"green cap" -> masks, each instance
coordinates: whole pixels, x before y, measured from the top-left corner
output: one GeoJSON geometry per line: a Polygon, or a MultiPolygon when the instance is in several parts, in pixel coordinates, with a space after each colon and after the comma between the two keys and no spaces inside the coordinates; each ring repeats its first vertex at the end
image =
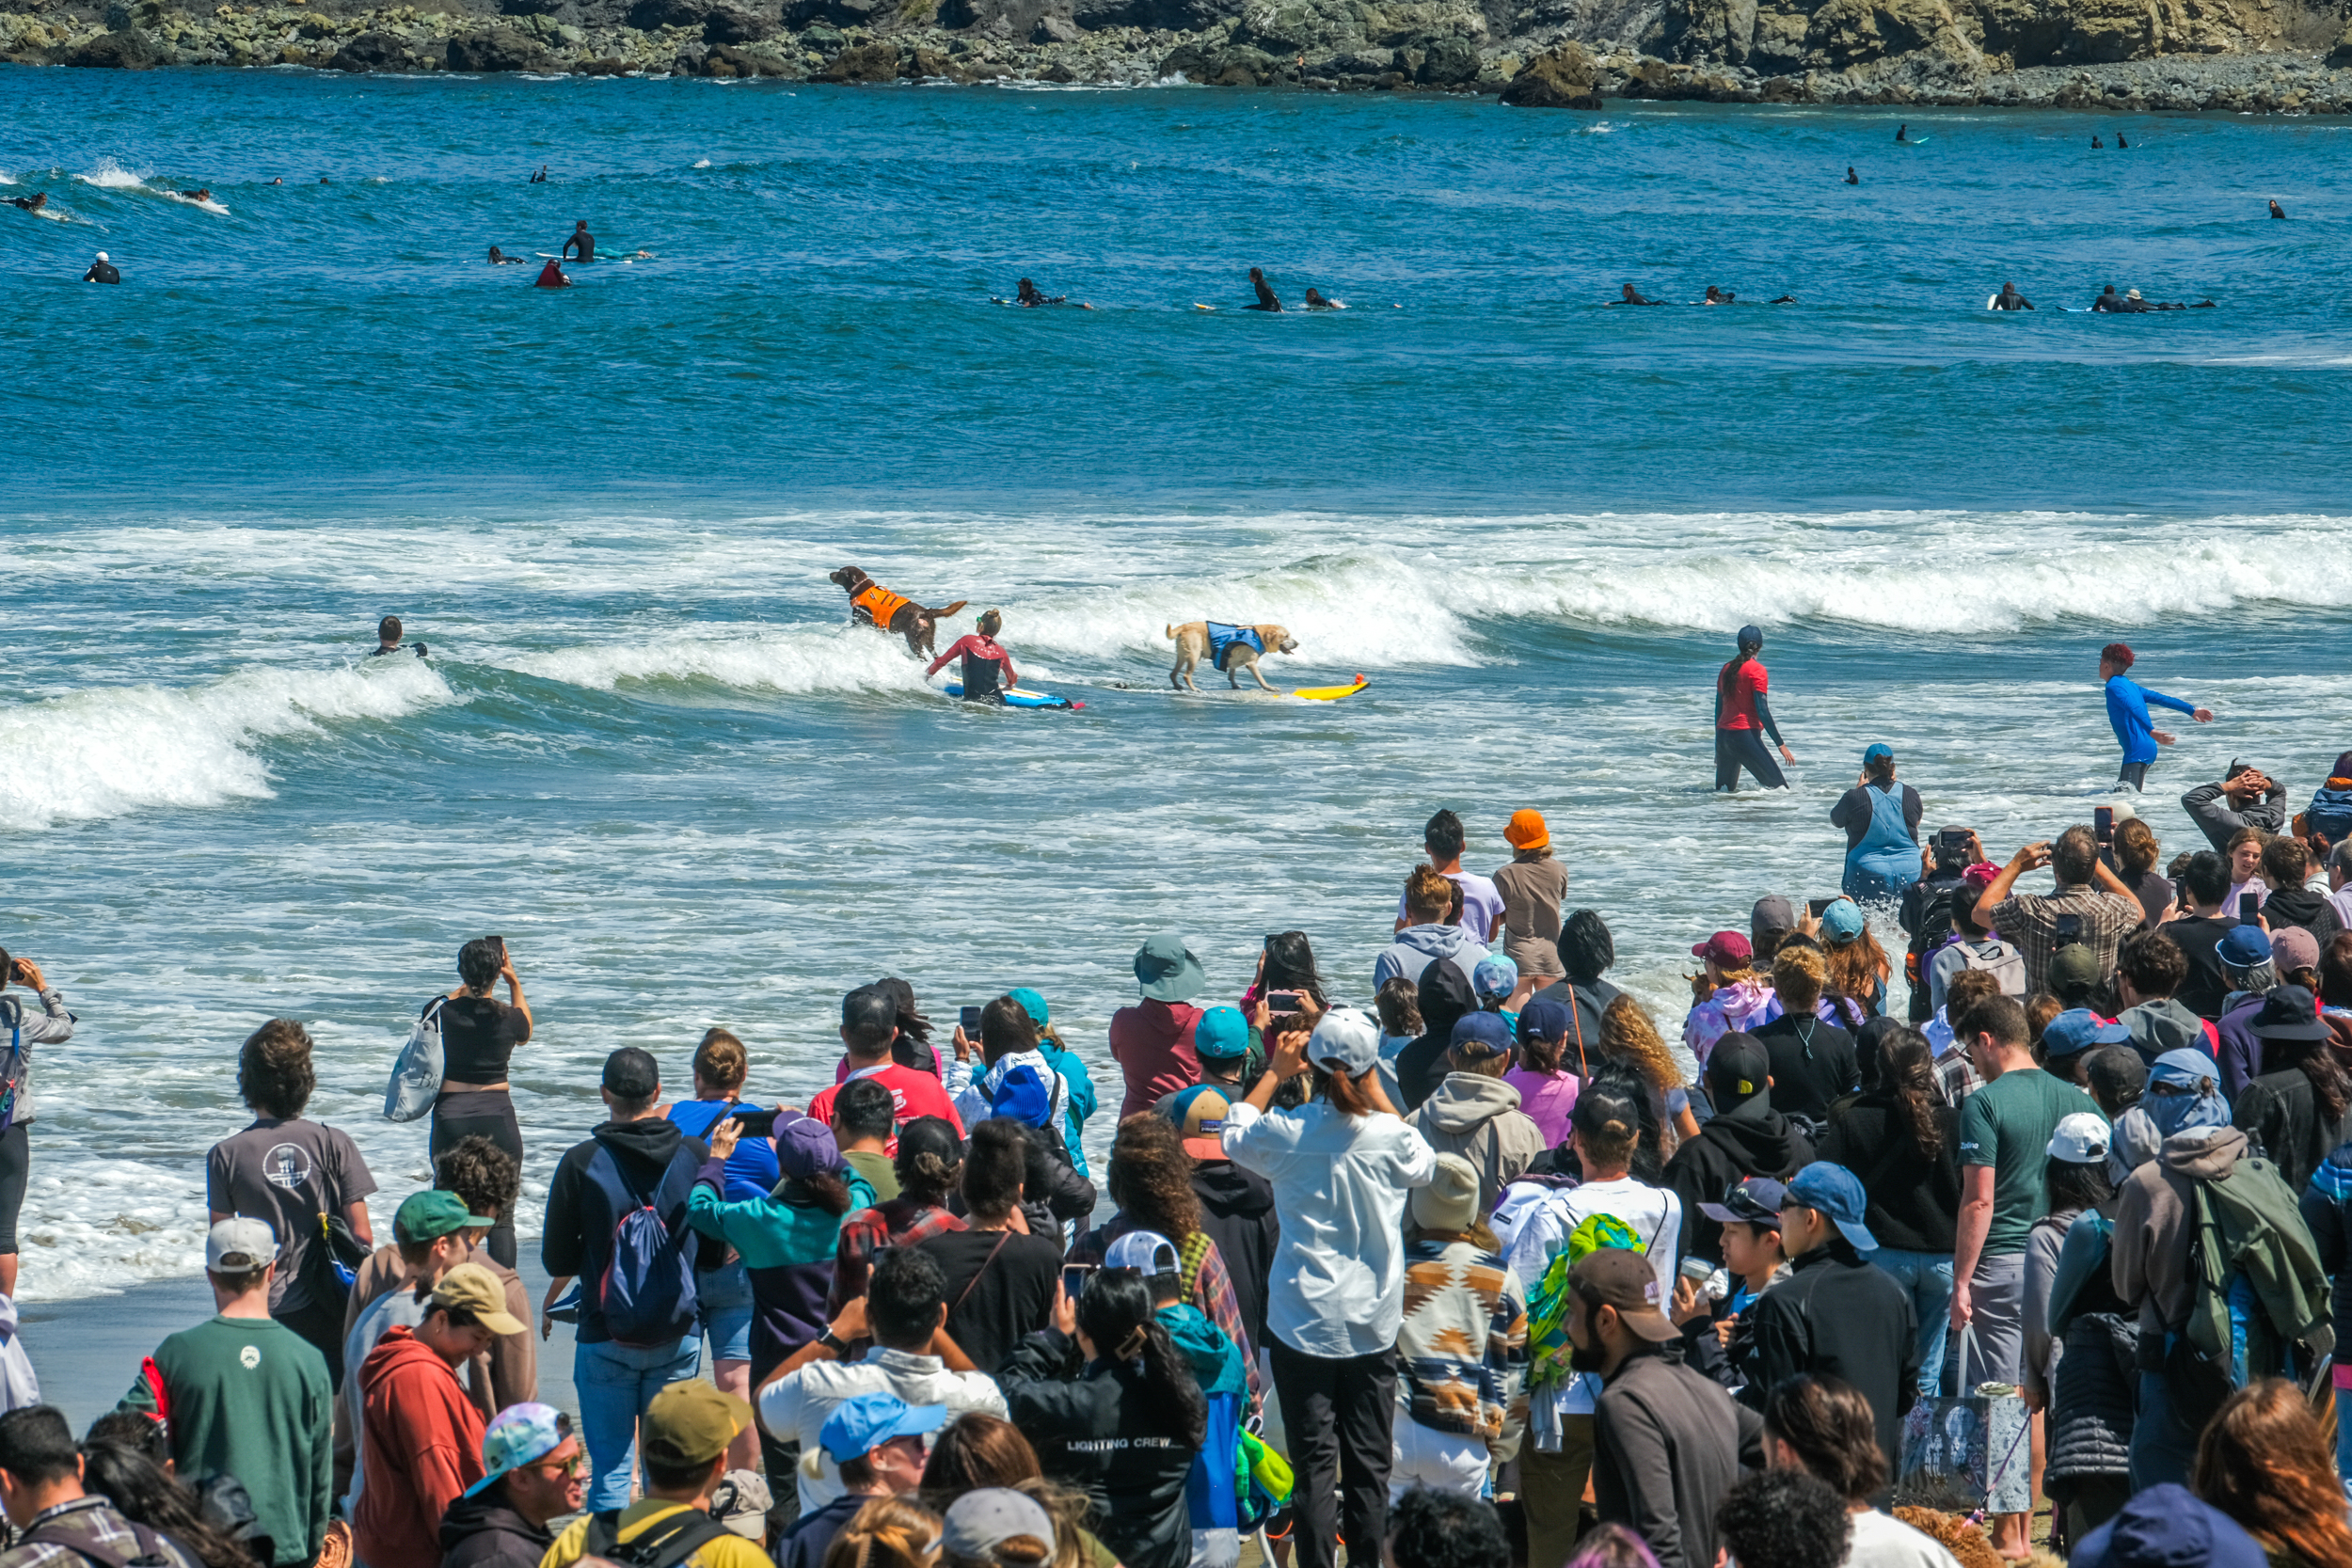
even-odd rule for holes
{"type": "Polygon", "coordinates": [[[469,1213],[468,1205],[454,1193],[436,1188],[418,1192],[403,1202],[395,1213],[394,1227],[396,1241],[407,1243],[423,1243],[468,1228],[489,1228],[497,1221],[469,1213]]]}

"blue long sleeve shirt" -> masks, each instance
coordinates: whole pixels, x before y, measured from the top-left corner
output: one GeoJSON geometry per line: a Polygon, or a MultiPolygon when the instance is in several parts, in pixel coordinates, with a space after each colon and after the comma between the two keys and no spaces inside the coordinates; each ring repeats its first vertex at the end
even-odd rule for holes
{"type": "Polygon", "coordinates": [[[2158,753],[2148,707],[2151,704],[2187,714],[2194,714],[2194,705],[2140,686],[2122,673],[2109,678],[2106,685],[2106,706],[2111,726],[2123,750],[2124,764],[2152,763],[2158,753]]]}

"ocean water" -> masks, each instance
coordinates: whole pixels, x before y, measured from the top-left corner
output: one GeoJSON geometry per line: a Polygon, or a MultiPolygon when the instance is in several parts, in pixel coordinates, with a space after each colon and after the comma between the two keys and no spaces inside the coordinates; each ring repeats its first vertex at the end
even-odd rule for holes
{"type": "Polygon", "coordinates": [[[1,397],[17,475],[0,514],[0,944],[40,960],[82,1021],[40,1064],[24,1293],[55,1299],[199,1267],[204,1149],[237,1126],[234,1049],[267,1016],[301,1017],[321,1043],[318,1114],[358,1136],[392,1206],[425,1177],[424,1131],[374,1114],[392,1052],[468,936],[506,935],[540,1023],[514,1066],[532,1194],[596,1117],[594,1064],[617,1044],[645,1045],[681,1083],[694,1038],[718,1022],[753,1044],[755,1095],[797,1097],[830,1080],[839,993],[885,972],[912,978],[933,1017],[1032,984],[1118,1101],[1102,1036],[1143,935],[1182,930],[1230,1000],[1266,931],[1307,929],[1336,991],[1360,999],[1430,810],[1463,813],[1477,870],[1502,863],[1511,811],[1546,811],[1573,886],[1616,932],[1619,980],[1677,1024],[1692,945],[1766,893],[1833,893],[1843,842],[1825,816],[1870,740],[1890,741],[1936,823],[1974,825],[1998,853],[2086,816],[2115,773],[2093,668],[2100,643],[2128,639],[2152,684],[2209,705],[2140,802],[2170,850],[2196,843],[2176,795],[2242,753],[2305,791],[2352,737],[2343,129],[2309,119],[1910,112],[1928,146],[1896,149],[1892,112],[1613,104],[1605,115],[1521,115],[1482,101],[1161,89],[1119,92],[15,70],[0,73],[0,170],[69,221],[0,212],[16,331],[1,397]],[[917,598],[999,606],[1025,678],[1085,701],[1082,712],[966,711],[937,695],[898,641],[850,626],[826,572],[848,562],[917,598]],[[1776,711],[1802,762],[1787,795],[1711,793],[1709,681],[1736,626],[1765,626],[1776,711]],[[1372,680],[1343,705],[1168,689],[1166,625],[1203,617],[1283,623],[1301,648],[1266,665],[1278,687],[1372,680]],[[655,252],[548,293],[484,251],[539,252],[586,217],[604,249],[655,252]],[[2133,319],[2059,313],[2108,283],[2217,309],[2133,319]],[[1620,282],[1679,302],[1715,283],[1787,308],[1608,309],[1620,282]],[[1311,283],[1352,307],[1330,316],[1242,312],[1254,263],[1294,305],[1311,283]],[[383,613],[402,614],[434,659],[361,659],[383,613]],[[1023,275],[1094,311],[995,309],[1023,275]],[[2010,317],[1980,308],[2010,278],[2043,309],[2010,317]],[[123,268],[119,290],[74,282],[99,247],[123,268]],[[217,213],[164,197],[209,185],[217,213]]]}

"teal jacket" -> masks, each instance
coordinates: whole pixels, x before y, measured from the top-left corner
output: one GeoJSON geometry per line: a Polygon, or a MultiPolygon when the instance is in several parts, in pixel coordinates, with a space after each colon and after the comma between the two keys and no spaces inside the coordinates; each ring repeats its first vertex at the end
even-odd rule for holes
{"type": "Polygon", "coordinates": [[[1204,1395],[1233,1394],[1246,1405],[1249,1394],[1242,1356],[1231,1338],[1196,1307],[1182,1302],[1157,1308],[1157,1318],[1173,1341],[1178,1352],[1185,1357],[1204,1395]]]}
{"type": "Polygon", "coordinates": [[[1067,1087],[1064,1136],[1073,1168],[1081,1178],[1090,1178],[1082,1145],[1082,1126],[1095,1114],[1099,1101],[1087,1067],[1075,1053],[1057,1047],[1050,1038],[1041,1038],[1038,1049],[1050,1066],[1064,1078],[1067,1087]]]}
{"type": "MultiPolygon", "coordinates": [[[[688,1222],[696,1232],[722,1240],[740,1255],[755,1296],[750,1352],[756,1380],[818,1336],[827,1321],[825,1306],[832,1285],[841,1217],[827,1212],[800,1182],[787,1179],[764,1197],[728,1202],[723,1196],[726,1172],[716,1160],[705,1164],[689,1198],[688,1222]]],[[[877,1197],[868,1180],[851,1165],[840,1172],[850,1194],[850,1213],[874,1205],[877,1197]]]]}

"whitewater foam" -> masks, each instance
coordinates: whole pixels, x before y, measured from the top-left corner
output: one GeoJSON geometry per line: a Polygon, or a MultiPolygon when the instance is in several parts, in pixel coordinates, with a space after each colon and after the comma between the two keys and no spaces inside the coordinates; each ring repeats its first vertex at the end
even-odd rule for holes
{"type": "Polygon", "coordinates": [[[391,669],[319,671],[251,670],[189,689],[148,685],[94,689],[11,707],[0,714],[0,830],[35,831],[61,821],[103,818],[158,807],[208,807],[272,796],[268,767],[255,750],[258,742],[316,729],[322,722],[342,720],[391,720],[456,700],[439,675],[419,661],[405,661],[391,669]]]}
{"type": "Polygon", "coordinates": [[[919,664],[911,659],[901,641],[863,628],[840,626],[826,630],[791,629],[742,634],[681,634],[494,657],[498,666],[590,689],[612,689],[623,682],[708,681],[739,689],[764,689],[791,694],[926,689],[919,664]]]}
{"type": "Polygon", "coordinates": [[[147,189],[145,177],[127,171],[112,157],[103,157],[89,173],[77,173],[72,177],[78,182],[103,189],[147,189]]]}

